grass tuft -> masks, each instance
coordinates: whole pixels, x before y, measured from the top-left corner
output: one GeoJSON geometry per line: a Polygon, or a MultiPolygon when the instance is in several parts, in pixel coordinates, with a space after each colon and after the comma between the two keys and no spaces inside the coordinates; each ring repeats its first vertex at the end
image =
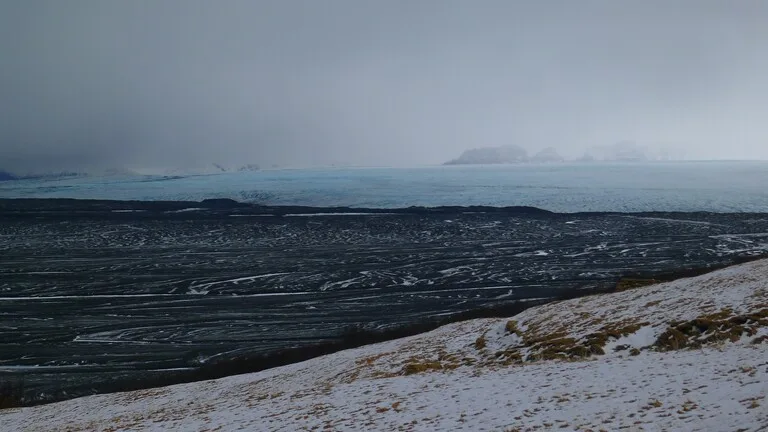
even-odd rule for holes
{"type": "MultiPolygon", "coordinates": [[[[659,351],[667,351],[688,348],[697,348],[707,344],[725,341],[737,342],[743,335],[754,336],[760,328],[768,326],[768,308],[740,315],[733,315],[733,310],[726,308],[715,313],[701,316],[689,321],[671,323],[668,329],[660,335],[654,345],[659,351]]],[[[764,340],[759,337],[752,341],[753,344],[760,343],[764,340]]]]}
{"type": "Polygon", "coordinates": [[[622,278],[617,282],[615,290],[618,292],[634,289],[655,284],[659,283],[660,281],[656,279],[648,278],[622,278]]]}
{"type": "Polygon", "coordinates": [[[518,327],[518,323],[514,320],[511,320],[506,323],[505,328],[506,332],[511,334],[515,334],[519,336],[521,335],[521,333],[518,327]]]}
{"type": "Polygon", "coordinates": [[[440,362],[434,361],[425,361],[427,362],[414,363],[410,363],[404,366],[401,372],[405,375],[410,375],[429,371],[436,370],[442,370],[443,366],[440,362]]]}
{"type": "Polygon", "coordinates": [[[479,336],[474,343],[474,347],[479,351],[484,349],[485,348],[486,348],[487,341],[484,335],[479,336]]]}

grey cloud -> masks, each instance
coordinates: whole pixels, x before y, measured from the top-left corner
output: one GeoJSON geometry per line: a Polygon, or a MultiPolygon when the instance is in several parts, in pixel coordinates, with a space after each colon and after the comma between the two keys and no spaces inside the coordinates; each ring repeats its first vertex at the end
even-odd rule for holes
{"type": "Polygon", "coordinates": [[[0,167],[69,164],[180,165],[208,162],[314,165],[331,163],[412,165],[445,161],[471,147],[516,144],[533,151],[552,145],[568,156],[577,156],[587,147],[629,139],[648,145],[683,149],[694,158],[768,158],[764,115],[768,110],[768,27],[768,3],[760,1],[658,0],[640,2],[572,1],[334,0],[230,1],[176,0],[79,0],[67,1],[17,0],[0,5],[0,167]]]}

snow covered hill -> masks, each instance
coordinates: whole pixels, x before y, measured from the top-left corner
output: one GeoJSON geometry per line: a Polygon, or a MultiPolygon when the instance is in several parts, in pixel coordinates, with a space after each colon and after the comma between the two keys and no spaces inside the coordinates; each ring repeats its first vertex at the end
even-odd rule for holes
{"type": "Polygon", "coordinates": [[[3,431],[180,430],[383,430],[490,430],[513,431],[544,430],[613,431],[617,430],[758,431],[768,427],[768,260],[760,260],[693,278],[535,307],[509,319],[474,320],[450,325],[422,335],[346,351],[304,362],[253,374],[142,391],[89,397],[38,407],[0,411],[0,427],[3,431]]]}

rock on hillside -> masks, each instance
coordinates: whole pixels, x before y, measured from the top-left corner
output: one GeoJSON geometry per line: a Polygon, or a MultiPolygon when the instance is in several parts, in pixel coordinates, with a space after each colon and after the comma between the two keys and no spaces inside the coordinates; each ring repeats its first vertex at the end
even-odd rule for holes
{"type": "Polygon", "coordinates": [[[218,430],[422,430],[581,430],[684,430],[688,431],[765,430],[768,420],[768,260],[761,260],[686,279],[535,307],[508,319],[485,319],[452,324],[422,335],[355,349],[259,373],[143,391],[88,397],[40,407],[0,411],[0,422],[6,430],[218,430]]]}

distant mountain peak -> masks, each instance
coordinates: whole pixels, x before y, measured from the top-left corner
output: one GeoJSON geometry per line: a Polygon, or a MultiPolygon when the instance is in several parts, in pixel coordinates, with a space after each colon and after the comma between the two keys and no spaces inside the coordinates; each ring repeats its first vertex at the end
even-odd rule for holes
{"type": "Polygon", "coordinates": [[[558,153],[554,147],[548,147],[540,151],[530,158],[530,162],[548,163],[555,162],[564,162],[565,158],[558,153]]]}
{"type": "Polygon", "coordinates": [[[507,146],[474,148],[465,151],[456,159],[446,162],[445,165],[482,164],[502,164],[526,162],[528,159],[527,151],[520,147],[512,145],[507,146]]]}

